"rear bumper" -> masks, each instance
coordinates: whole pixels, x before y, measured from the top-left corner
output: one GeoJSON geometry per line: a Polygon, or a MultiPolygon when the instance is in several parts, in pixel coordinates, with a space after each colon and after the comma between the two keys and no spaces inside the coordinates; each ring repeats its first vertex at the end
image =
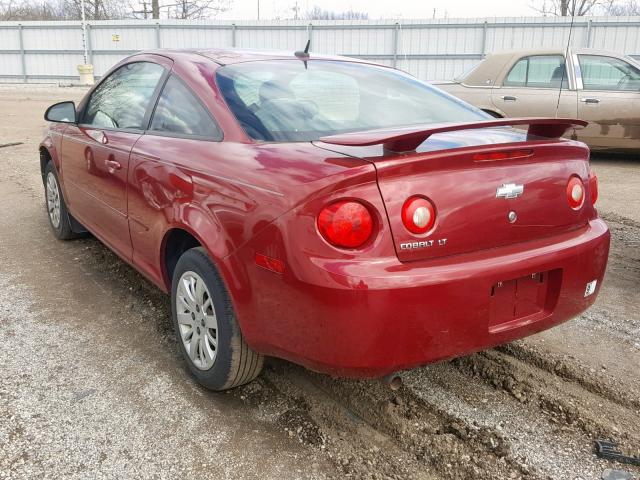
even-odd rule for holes
{"type": "Polygon", "coordinates": [[[243,334],[252,347],[263,353],[288,359],[314,370],[346,377],[373,377],[488,348],[550,328],[579,314],[593,304],[601,286],[608,258],[610,236],[606,223],[596,218],[580,229],[557,236],[500,248],[432,260],[403,263],[394,258],[371,262],[307,258],[306,263],[280,277],[263,269],[247,272],[252,284],[251,300],[237,306],[243,334]],[[553,272],[546,294],[546,302],[541,312],[496,326],[491,311],[491,290],[498,283],[542,272],[553,272]],[[597,280],[596,292],[585,298],[586,284],[597,280]]]}

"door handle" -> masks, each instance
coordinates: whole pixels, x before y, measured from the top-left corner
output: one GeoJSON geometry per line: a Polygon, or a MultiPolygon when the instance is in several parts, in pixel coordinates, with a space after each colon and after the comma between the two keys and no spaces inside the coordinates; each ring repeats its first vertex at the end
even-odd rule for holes
{"type": "Polygon", "coordinates": [[[114,173],[116,170],[120,170],[122,167],[120,163],[114,160],[105,160],[105,164],[110,173],[114,173]]]}
{"type": "Polygon", "coordinates": [[[599,99],[595,98],[581,98],[580,101],[585,103],[592,104],[597,104],[601,101],[599,99]]]}
{"type": "Polygon", "coordinates": [[[500,97],[505,101],[516,101],[517,99],[517,97],[509,95],[505,95],[500,97]]]}

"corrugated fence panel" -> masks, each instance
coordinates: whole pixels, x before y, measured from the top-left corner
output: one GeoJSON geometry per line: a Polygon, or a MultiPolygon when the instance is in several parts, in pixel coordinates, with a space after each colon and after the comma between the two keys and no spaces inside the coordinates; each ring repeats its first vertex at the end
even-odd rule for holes
{"type": "Polygon", "coordinates": [[[99,55],[94,55],[94,64],[94,72],[95,76],[100,77],[105,73],[114,65],[124,58],[129,55],[126,53],[119,53],[102,53],[99,55]]]}
{"type": "Polygon", "coordinates": [[[0,49],[5,49],[18,50],[20,47],[19,30],[16,26],[15,28],[0,28],[0,49]]]}
{"type": "Polygon", "coordinates": [[[29,75],[39,77],[68,78],[72,77],[77,73],[76,66],[83,63],[83,58],[82,53],[76,54],[58,54],[54,55],[46,53],[26,53],[25,58],[26,69],[29,75]]]}
{"type": "Polygon", "coordinates": [[[21,68],[21,58],[19,54],[12,54],[0,54],[0,66],[3,75],[14,76],[21,76],[22,73],[21,68]]]}
{"type": "Polygon", "coordinates": [[[76,26],[64,28],[32,27],[26,25],[23,29],[23,41],[25,50],[82,50],[82,31],[80,26],[76,26]]]}
{"type": "Polygon", "coordinates": [[[188,29],[177,27],[163,27],[161,33],[162,48],[219,48],[232,47],[233,37],[233,33],[231,29],[201,28],[188,28],[188,29]]]}
{"type": "Polygon", "coordinates": [[[123,50],[127,51],[134,50],[143,50],[156,48],[156,32],[154,28],[150,27],[138,27],[126,25],[114,25],[110,26],[100,25],[91,27],[92,33],[92,49],[97,50],[123,50]]]}
{"type": "MultiPolygon", "coordinates": [[[[302,49],[310,37],[312,41],[311,52],[350,55],[401,68],[424,80],[440,80],[454,78],[470,68],[486,54],[496,51],[521,48],[565,46],[572,26],[569,18],[529,17],[524,18],[448,19],[388,21],[294,21],[182,21],[172,20],[150,21],[97,21],[88,23],[87,55],[97,77],[103,75],[114,63],[136,51],[159,48],[260,48],[293,51],[302,49]]],[[[0,81],[70,81],[77,77],[77,65],[83,62],[82,28],[79,22],[0,22],[0,81]]],[[[575,19],[571,36],[573,46],[606,49],[640,57],[640,17],[581,17],[575,19]]]]}

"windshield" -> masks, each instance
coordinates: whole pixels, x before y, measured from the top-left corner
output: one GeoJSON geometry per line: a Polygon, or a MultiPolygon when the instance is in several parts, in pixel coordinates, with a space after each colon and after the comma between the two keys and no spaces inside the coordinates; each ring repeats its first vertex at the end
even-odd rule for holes
{"type": "Polygon", "coordinates": [[[421,124],[474,121],[489,118],[485,113],[399,71],[387,68],[351,62],[313,60],[305,62],[298,60],[275,60],[250,62],[221,67],[217,73],[217,83],[226,102],[248,135],[256,140],[294,142],[316,140],[323,136],[356,131],[421,124]]]}

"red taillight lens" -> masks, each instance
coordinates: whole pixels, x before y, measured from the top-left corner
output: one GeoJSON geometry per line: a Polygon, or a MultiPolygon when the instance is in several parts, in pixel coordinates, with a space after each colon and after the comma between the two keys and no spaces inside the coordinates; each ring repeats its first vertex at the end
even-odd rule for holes
{"type": "Polygon", "coordinates": [[[406,200],[402,208],[402,219],[403,223],[408,230],[413,233],[420,234],[428,232],[433,226],[435,222],[435,209],[432,203],[428,200],[422,197],[414,196],[406,200]]]}
{"type": "Polygon", "coordinates": [[[492,161],[512,159],[525,158],[533,155],[533,150],[529,149],[521,149],[517,150],[498,151],[492,152],[484,152],[478,153],[473,155],[473,161],[492,161]]]}
{"type": "Polygon", "coordinates": [[[339,247],[350,248],[356,248],[362,245],[371,237],[373,230],[373,219],[368,209],[361,203],[354,201],[339,201],[329,205],[322,210],[319,215],[317,221],[318,228],[323,237],[332,244],[339,247]]]}
{"type": "Polygon", "coordinates": [[[581,208],[584,202],[585,193],[584,186],[580,178],[576,177],[571,177],[567,185],[566,191],[567,197],[568,202],[570,207],[575,210],[581,208]]]}
{"type": "Polygon", "coordinates": [[[597,176],[593,170],[590,171],[589,180],[589,185],[591,201],[594,206],[597,201],[598,197],[598,180],[597,176]]]}

